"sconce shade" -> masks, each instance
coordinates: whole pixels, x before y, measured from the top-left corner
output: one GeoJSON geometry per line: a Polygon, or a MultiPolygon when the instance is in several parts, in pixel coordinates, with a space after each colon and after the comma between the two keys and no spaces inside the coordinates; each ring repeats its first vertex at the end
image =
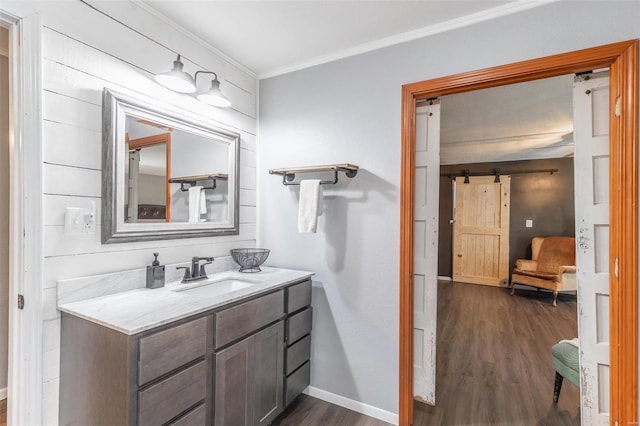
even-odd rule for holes
{"type": "Polygon", "coordinates": [[[220,83],[216,76],[211,82],[211,88],[206,92],[202,93],[197,96],[198,99],[206,104],[218,107],[223,107],[225,108],[231,106],[230,100],[221,92],[220,87],[220,83]]]}
{"type": "Polygon", "coordinates": [[[161,85],[171,90],[182,93],[192,93],[196,92],[196,87],[194,78],[183,70],[183,64],[180,59],[180,55],[178,55],[177,60],[173,62],[173,69],[167,72],[155,76],[155,81],[161,85]]]}

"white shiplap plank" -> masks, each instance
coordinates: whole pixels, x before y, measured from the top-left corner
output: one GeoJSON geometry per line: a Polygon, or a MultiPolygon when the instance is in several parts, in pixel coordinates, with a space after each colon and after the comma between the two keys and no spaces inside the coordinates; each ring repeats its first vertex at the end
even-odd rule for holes
{"type": "Polygon", "coordinates": [[[99,132],[56,122],[50,121],[43,121],[43,161],[48,163],[98,169],[102,168],[101,148],[102,150],[102,134],[99,132]]]}
{"type": "Polygon", "coordinates": [[[42,111],[44,120],[57,122],[97,132],[101,132],[102,126],[102,108],[99,106],[45,90],[42,97],[43,101],[42,111]]]}
{"type": "Polygon", "coordinates": [[[240,189],[251,189],[256,190],[256,167],[242,166],[241,164],[240,169],[240,189]]]}
{"type": "MultiPolygon", "coordinates": [[[[122,257],[128,256],[131,251],[138,250],[154,250],[167,249],[175,247],[182,247],[182,254],[186,252],[191,253],[192,249],[186,250],[189,246],[199,243],[194,239],[183,239],[139,242],[122,244],[101,244],[100,231],[98,228],[94,234],[64,234],[64,226],[46,226],[43,231],[44,235],[44,257],[73,255],[91,253],[120,252],[122,257]]],[[[227,242],[239,240],[255,240],[256,234],[256,228],[255,224],[242,224],[240,227],[240,232],[239,236],[225,236],[215,237],[215,242],[227,242]]]]}
{"type": "Polygon", "coordinates": [[[101,176],[102,174],[100,170],[86,169],[73,167],[48,164],[43,164],[43,181],[44,179],[43,190],[44,194],[61,195],[68,195],[90,197],[101,197],[101,176]]]}
{"type": "Polygon", "coordinates": [[[256,153],[257,152],[246,149],[241,149],[240,152],[240,164],[243,165],[255,168],[257,164],[256,159],[256,153]]]}
{"type": "Polygon", "coordinates": [[[240,189],[240,199],[239,201],[241,206],[256,206],[256,191],[254,190],[244,189],[240,189]]]}
{"type": "Polygon", "coordinates": [[[256,224],[256,210],[257,210],[255,206],[243,206],[241,205],[239,209],[240,216],[239,219],[241,224],[256,224]]]}
{"type": "Polygon", "coordinates": [[[242,149],[246,149],[255,152],[257,151],[257,138],[255,134],[245,133],[247,132],[241,132],[241,145],[242,149]]]}

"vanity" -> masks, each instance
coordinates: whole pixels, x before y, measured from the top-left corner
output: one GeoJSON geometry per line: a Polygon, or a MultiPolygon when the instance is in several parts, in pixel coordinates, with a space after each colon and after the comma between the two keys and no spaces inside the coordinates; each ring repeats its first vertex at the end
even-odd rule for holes
{"type": "Polygon", "coordinates": [[[268,425],[309,385],[312,317],[310,272],[263,267],[263,272],[252,275],[226,272],[211,275],[207,286],[178,287],[186,284],[176,284],[153,290],[142,288],[58,305],[62,312],[61,337],[60,424],[125,425],[268,425]]]}

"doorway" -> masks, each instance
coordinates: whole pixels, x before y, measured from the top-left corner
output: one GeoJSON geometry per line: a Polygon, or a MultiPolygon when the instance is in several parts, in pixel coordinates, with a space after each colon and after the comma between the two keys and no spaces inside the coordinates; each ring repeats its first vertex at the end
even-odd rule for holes
{"type": "Polygon", "coordinates": [[[610,234],[609,263],[616,272],[610,277],[611,297],[610,316],[611,334],[611,420],[626,424],[637,420],[637,235],[637,203],[638,73],[638,40],[634,40],[599,47],[411,84],[403,86],[402,109],[401,233],[400,254],[400,328],[399,425],[410,425],[413,419],[413,274],[415,166],[415,128],[416,100],[456,93],[608,67],[611,71],[610,112],[610,146],[611,152],[610,185],[611,227],[610,234]]]}

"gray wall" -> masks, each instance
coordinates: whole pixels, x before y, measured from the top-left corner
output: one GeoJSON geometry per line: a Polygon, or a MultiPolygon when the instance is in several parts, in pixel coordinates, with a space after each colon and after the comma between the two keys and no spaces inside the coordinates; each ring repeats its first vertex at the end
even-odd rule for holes
{"type": "Polygon", "coordinates": [[[258,244],[272,249],[270,264],[315,271],[312,386],[383,410],[398,413],[398,298],[400,143],[401,85],[408,83],[640,37],[640,1],[569,2],[552,3],[519,13],[265,80],[260,81],[258,177],[259,219],[258,244]],[[296,224],[298,189],[283,186],[278,178],[267,174],[270,167],[352,162],[364,168],[352,181],[345,179],[339,185],[325,189],[325,212],[317,234],[298,234],[296,224]]]}
{"type": "MultiPolygon", "coordinates": [[[[557,159],[451,165],[441,167],[441,174],[458,173],[465,168],[472,172],[483,172],[497,168],[510,171],[544,169],[559,169],[555,174],[513,174],[511,178],[511,189],[509,243],[509,271],[513,268],[516,258],[531,258],[531,238],[538,236],[551,236],[556,235],[575,236],[574,191],[573,158],[557,159]],[[533,228],[525,228],[525,219],[532,219],[533,228]]],[[[449,224],[453,211],[451,179],[441,176],[440,187],[440,211],[438,257],[438,275],[452,277],[452,228],[449,224]]]]}

